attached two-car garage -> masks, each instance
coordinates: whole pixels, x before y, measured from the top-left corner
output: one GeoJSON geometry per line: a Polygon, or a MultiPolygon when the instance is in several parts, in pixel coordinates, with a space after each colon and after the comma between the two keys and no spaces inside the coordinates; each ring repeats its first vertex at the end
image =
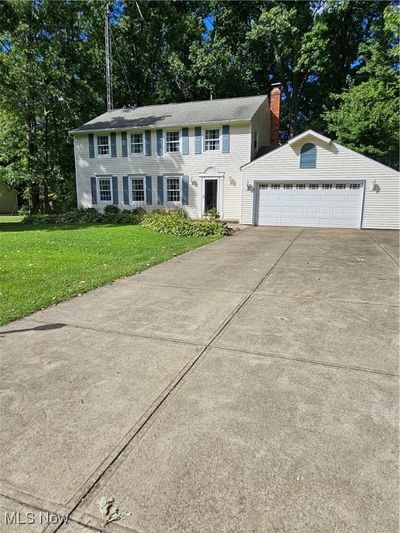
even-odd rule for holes
{"type": "Polygon", "coordinates": [[[361,223],[364,187],[362,182],[354,182],[350,183],[342,182],[272,183],[257,183],[257,225],[276,226],[326,227],[349,228],[361,228],[361,223]]]}
{"type": "Polygon", "coordinates": [[[264,226],[295,226],[308,227],[400,229],[400,176],[397,171],[336,143],[330,139],[310,130],[292,139],[287,143],[252,161],[242,167],[242,200],[241,223],[264,226]]]}

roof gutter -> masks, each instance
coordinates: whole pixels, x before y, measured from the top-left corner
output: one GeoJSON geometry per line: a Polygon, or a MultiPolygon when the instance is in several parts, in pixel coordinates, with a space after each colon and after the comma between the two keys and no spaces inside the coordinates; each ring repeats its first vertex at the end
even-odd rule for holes
{"type": "Polygon", "coordinates": [[[152,125],[116,127],[101,128],[95,129],[80,129],[80,128],[69,130],[68,133],[72,135],[81,134],[91,133],[110,132],[115,132],[139,129],[137,130],[150,129],[165,129],[170,128],[187,126],[189,127],[210,125],[233,124],[237,125],[240,124],[248,124],[251,122],[251,118],[247,119],[240,119],[224,120],[201,122],[196,121],[192,123],[179,123],[164,125],[152,125]]]}

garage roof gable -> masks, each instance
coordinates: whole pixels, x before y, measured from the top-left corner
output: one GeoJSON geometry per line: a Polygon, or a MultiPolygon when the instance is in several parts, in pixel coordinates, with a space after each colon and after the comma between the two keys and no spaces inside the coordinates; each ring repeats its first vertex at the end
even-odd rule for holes
{"type": "Polygon", "coordinates": [[[311,129],[310,129],[292,138],[285,144],[252,161],[241,166],[241,169],[248,168],[257,163],[271,156],[275,156],[280,151],[284,150],[307,137],[312,137],[321,142],[328,144],[332,143],[341,150],[361,159],[366,160],[371,164],[384,169],[398,176],[399,172],[394,169],[376,161],[366,156],[337,143],[331,139],[318,133],[311,129]]]}

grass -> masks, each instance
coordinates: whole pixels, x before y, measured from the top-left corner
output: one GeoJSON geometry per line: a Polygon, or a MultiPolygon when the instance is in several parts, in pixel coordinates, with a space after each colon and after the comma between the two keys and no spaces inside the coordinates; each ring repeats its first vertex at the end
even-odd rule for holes
{"type": "Polygon", "coordinates": [[[134,225],[120,226],[88,225],[60,226],[27,226],[20,224],[20,217],[0,217],[0,325],[30,314],[36,311],[108,283],[122,277],[130,275],[212,241],[216,237],[181,237],[157,234],[143,227],[134,225]]]}

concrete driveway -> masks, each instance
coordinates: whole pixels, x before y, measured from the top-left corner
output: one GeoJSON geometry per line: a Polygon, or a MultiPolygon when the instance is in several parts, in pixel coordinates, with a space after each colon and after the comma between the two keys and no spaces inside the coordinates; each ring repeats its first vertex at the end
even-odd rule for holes
{"type": "Polygon", "coordinates": [[[174,532],[398,532],[398,473],[398,237],[398,232],[277,228],[247,228],[233,236],[14,323],[0,329],[2,350],[1,443],[2,505],[0,530],[71,533],[104,530],[104,522],[97,503],[101,497],[113,497],[122,517],[106,526],[105,531],[154,533],[174,532]],[[18,521],[34,516],[32,525],[8,524],[11,512],[19,512],[18,521]],[[69,514],[68,523],[59,521],[69,514]]]}

